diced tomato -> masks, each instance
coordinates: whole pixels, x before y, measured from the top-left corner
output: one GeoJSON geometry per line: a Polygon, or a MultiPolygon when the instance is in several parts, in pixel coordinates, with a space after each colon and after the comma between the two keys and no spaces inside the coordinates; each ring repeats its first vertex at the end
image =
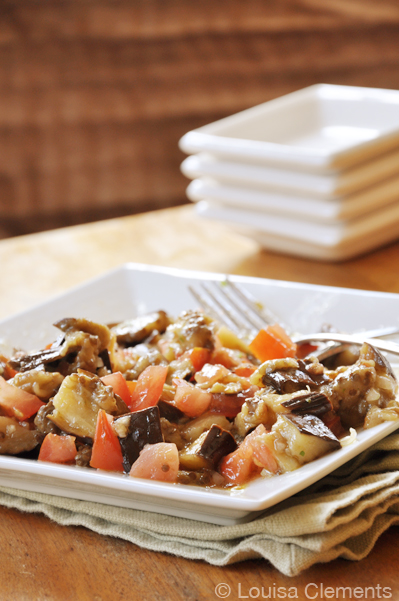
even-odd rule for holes
{"type": "MultiPolygon", "coordinates": [[[[261,435],[263,431],[259,432],[255,435],[256,430],[252,434],[252,438],[249,439],[249,443],[252,448],[253,452],[253,460],[255,464],[267,470],[272,473],[276,473],[279,469],[279,465],[268,445],[266,445],[261,435]]],[[[249,436],[251,437],[251,433],[249,436]]]]}
{"type": "Polygon", "coordinates": [[[201,370],[205,364],[209,362],[211,355],[211,351],[208,349],[200,347],[194,347],[183,354],[182,358],[188,357],[191,361],[193,365],[195,371],[197,372],[201,370]]]}
{"type": "Polygon", "coordinates": [[[239,447],[239,448],[222,459],[219,469],[220,472],[229,482],[237,485],[244,484],[254,475],[260,473],[261,469],[253,463],[253,452],[251,447],[244,440],[239,447]]]}
{"type": "Polygon", "coordinates": [[[7,382],[4,378],[0,376],[0,406],[7,415],[15,418],[20,421],[24,421],[36,413],[41,407],[45,405],[38,397],[7,382]]]}
{"type": "Polygon", "coordinates": [[[243,354],[239,351],[222,347],[220,348],[215,348],[211,355],[209,362],[213,364],[220,364],[224,366],[229,369],[236,367],[242,362],[242,358],[243,354]]]}
{"type": "Polygon", "coordinates": [[[3,374],[5,379],[8,380],[14,377],[18,372],[18,371],[14,369],[8,364],[7,363],[4,367],[4,371],[3,374]]]}
{"type": "Polygon", "coordinates": [[[249,363],[243,363],[241,364],[233,370],[235,374],[241,377],[248,377],[252,375],[256,370],[256,368],[253,364],[248,362],[249,363]]]}
{"type": "Polygon", "coordinates": [[[130,409],[131,399],[131,394],[129,388],[125,379],[120,371],[105,375],[107,376],[101,378],[104,384],[113,388],[114,393],[121,397],[125,403],[130,409]]]}
{"type": "Polygon", "coordinates": [[[176,385],[176,391],[174,399],[174,405],[189,417],[198,417],[207,410],[210,404],[212,396],[211,394],[180,378],[175,378],[174,382],[176,385]]]}
{"type": "Polygon", "coordinates": [[[247,398],[251,398],[257,388],[251,387],[249,389],[236,394],[212,393],[212,398],[208,410],[214,414],[219,414],[231,419],[235,418],[241,410],[243,404],[247,398]]]}
{"type": "Polygon", "coordinates": [[[214,384],[221,381],[225,377],[230,375],[230,370],[224,366],[220,364],[212,364],[208,363],[203,366],[202,370],[196,373],[194,378],[197,383],[205,386],[209,388],[214,384]]]}
{"type": "Polygon", "coordinates": [[[169,367],[158,365],[156,366],[148,366],[140,375],[137,381],[137,384],[131,395],[131,402],[130,409],[133,411],[141,410],[153,406],[157,404],[162,393],[163,387],[165,383],[169,367]]]}
{"type": "Polygon", "coordinates": [[[273,473],[277,472],[279,468],[278,464],[269,447],[262,439],[262,436],[266,434],[266,430],[263,425],[259,425],[253,432],[248,435],[237,449],[222,460],[219,469],[220,473],[230,482],[239,485],[244,484],[255,475],[259,473],[264,468],[273,473]]]}
{"type": "Polygon", "coordinates": [[[167,482],[176,482],[179,468],[179,460],[178,449],[174,443],[164,443],[159,443],[146,445],[133,465],[130,472],[130,476],[140,478],[149,479],[167,482]]]}
{"type": "Polygon", "coordinates": [[[108,471],[123,472],[123,459],[122,452],[118,438],[112,427],[113,418],[107,414],[104,410],[99,410],[97,420],[95,436],[92,449],[92,453],[90,463],[91,467],[108,471]]]}
{"type": "Polygon", "coordinates": [[[16,375],[18,372],[10,366],[8,360],[5,356],[1,355],[0,356],[0,365],[3,371],[3,376],[5,380],[8,380],[16,375]]]}
{"type": "Polygon", "coordinates": [[[132,395],[133,391],[135,390],[137,385],[137,381],[135,381],[127,380],[126,383],[129,390],[130,395],[132,395]]]}
{"type": "Polygon", "coordinates": [[[299,345],[298,344],[296,355],[298,359],[302,359],[317,350],[318,346],[317,345],[313,345],[309,343],[303,343],[299,345]]]}
{"type": "Polygon", "coordinates": [[[250,349],[254,356],[263,362],[269,360],[288,357],[294,357],[296,354],[297,346],[291,339],[280,325],[274,324],[261,329],[249,346],[250,349]]]}
{"type": "Polygon", "coordinates": [[[44,461],[63,464],[69,464],[74,463],[77,451],[75,443],[75,437],[70,435],[61,435],[50,433],[45,437],[41,446],[38,458],[39,461],[44,461]]]}

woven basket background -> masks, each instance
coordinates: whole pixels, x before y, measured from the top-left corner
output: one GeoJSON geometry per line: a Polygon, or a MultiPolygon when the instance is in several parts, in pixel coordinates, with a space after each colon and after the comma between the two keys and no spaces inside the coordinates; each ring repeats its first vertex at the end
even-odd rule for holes
{"type": "Polygon", "coordinates": [[[315,83],[334,83],[399,89],[399,1],[393,0],[2,0],[0,7],[0,230],[9,235],[187,203],[184,191],[188,183],[178,168],[184,157],[176,143],[186,131],[243,109],[315,83]]]}

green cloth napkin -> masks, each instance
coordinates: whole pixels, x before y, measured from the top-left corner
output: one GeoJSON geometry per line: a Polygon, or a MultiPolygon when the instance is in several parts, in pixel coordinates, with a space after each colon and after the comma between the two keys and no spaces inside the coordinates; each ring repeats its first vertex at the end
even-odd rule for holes
{"type": "Polygon", "coordinates": [[[131,509],[119,508],[101,504],[0,487],[0,504],[27,512],[41,512],[59,524],[84,526],[99,533],[118,537],[150,550],[160,551],[221,566],[254,558],[265,558],[285,575],[293,576],[316,563],[327,562],[339,557],[358,561],[370,552],[379,536],[390,526],[399,522],[399,433],[394,433],[313,486],[272,508],[253,522],[231,526],[221,526],[131,509]]]}

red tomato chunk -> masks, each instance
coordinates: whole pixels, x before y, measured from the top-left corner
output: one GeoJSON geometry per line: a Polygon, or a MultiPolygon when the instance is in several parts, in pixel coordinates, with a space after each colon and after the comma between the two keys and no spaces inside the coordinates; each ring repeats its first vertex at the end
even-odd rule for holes
{"type": "Polygon", "coordinates": [[[136,385],[131,395],[131,403],[128,407],[133,411],[135,411],[147,408],[157,404],[162,393],[169,367],[158,365],[156,366],[148,366],[140,375],[136,385]]]}
{"type": "Polygon", "coordinates": [[[101,409],[98,413],[96,429],[91,458],[90,462],[90,466],[96,468],[109,471],[123,472],[123,458],[119,440],[112,427],[113,418],[101,409]]]}
{"type": "Polygon", "coordinates": [[[19,421],[23,421],[34,415],[45,404],[36,396],[8,383],[4,378],[0,376],[0,406],[7,415],[14,417],[19,421]]]}
{"type": "Polygon", "coordinates": [[[41,447],[38,460],[43,461],[63,464],[74,463],[75,458],[77,451],[75,443],[76,437],[69,435],[59,435],[51,433],[46,435],[41,447]]]}
{"type": "Polygon", "coordinates": [[[133,465],[130,472],[130,476],[145,479],[150,479],[172,483],[176,481],[179,468],[179,457],[176,445],[172,443],[157,443],[152,445],[146,445],[133,465]]]}
{"type": "Polygon", "coordinates": [[[104,384],[113,388],[114,393],[121,397],[122,399],[129,408],[131,408],[131,393],[129,389],[128,385],[125,379],[120,371],[118,371],[107,375],[101,378],[104,384]]]}

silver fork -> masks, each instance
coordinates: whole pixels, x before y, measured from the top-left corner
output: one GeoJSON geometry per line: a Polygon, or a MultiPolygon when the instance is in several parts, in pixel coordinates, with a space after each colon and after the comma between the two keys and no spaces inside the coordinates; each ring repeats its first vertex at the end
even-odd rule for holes
{"type": "Polygon", "coordinates": [[[344,350],[353,345],[360,345],[364,342],[368,342],[380,350],[399,355],[399,345],[391,341],[380,339],[385,336],[389,336],[399,332],[399,327],[389,327],[376,329],[354,334],[344,334],[332,332],[321,332],[304,335],[295,334],[284,324],[280,318],[258,301],[244,288],[238,285],[228,278],[219,282],[201,284],[201,292],[190,285],[189,290],[200,305],[202,309],[232,330],[241,337],[248,340],[254,337],[261,328],[274,323],[279,323],[297,344],[316,342],[324,344],[312,354],[316,355],[320,361],[324,360],[344,350]]]}

